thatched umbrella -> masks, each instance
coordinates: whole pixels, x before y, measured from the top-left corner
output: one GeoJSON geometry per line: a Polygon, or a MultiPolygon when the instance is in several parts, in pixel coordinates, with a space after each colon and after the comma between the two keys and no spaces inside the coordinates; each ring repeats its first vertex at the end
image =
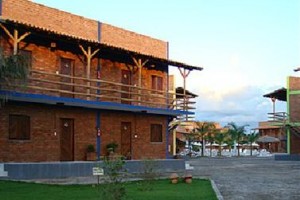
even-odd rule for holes
{"type": "Polygon", "coordinates": [[[260,143],[271,143],[280,142],[280,140],[278,138],[270,136],[263,136],[259,138],[258,138],[257,142],[260,143]]]}

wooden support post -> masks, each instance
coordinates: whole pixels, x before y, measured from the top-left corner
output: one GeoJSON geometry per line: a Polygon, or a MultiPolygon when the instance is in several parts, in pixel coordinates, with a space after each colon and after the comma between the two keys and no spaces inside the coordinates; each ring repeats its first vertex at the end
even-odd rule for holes
{"type": "Polygon", "coordinates": [[[11,34],[7,28],[0,23],[0,26],[13,42],[13,55],[16,55],[18,52],[18,44],[30,34],[30,32],[27,32],[20,36],[20,37],[18,36],[19,34],[17,29],[14,29],[14,31],[13,35],[11,34]]]}
{"type": "Polygon", "coordinates": [[[15,28],[14,30],[14,34],[13,38],[14,36],[13,43],[13,54],[16,55],[18,50],[18,39],[17,41],[18,37],[18,32],[15,28]]]}
{"type": "Polygon", "coordinates": [[[144,60],[146,61],[142,62],[142,59],[138,58],[140,59],[137,59],[133,57],[132,58],[135,64],[139,71],[138,78],[138,88],[139,86],[138,92],[139,96],[138,94],[138,101],[139,101],[138,105],[140,105],[141,97],[141,89],[140,89],[142,86],[142,69],[148,61],[149,60],[144,60]]]}
{"type": "MultiPolygon", "coordinates": [[[[189,69],[188,73],[185,68],[182,72],[181,68],[178,68],[182,77],[183,77],[183,107],[184,111],[188,111],[188,107],[187,109],[188,105],[186,95],[186,79],[190,73],[191,72],[189,69]]],[[[185,115],[186,121],[188,121],[188,114],[185,115]]]]}
{"type": "MultiPolygon", "coordinates": [[[[98,49],[93,52],[92,51],[90,45],[87,50],[87,51],[84,49],[82,45],[79,45],[80,48],[86,57],[87,61],[86,72],[86,78],[89,79],[90,79],[90,75],[91,61],[92,57],[100,50],[98,49]]],[[[90,100],[90,85],[91,87],[90,81],[87,81],[87,87],[88,85],[87,92],[87,100],[90,100]]]]}
{"type": "Polygon", "coordinates": [[[173,156],[177,155],[176,154],[176,127],[173,131],[173,156]]]}

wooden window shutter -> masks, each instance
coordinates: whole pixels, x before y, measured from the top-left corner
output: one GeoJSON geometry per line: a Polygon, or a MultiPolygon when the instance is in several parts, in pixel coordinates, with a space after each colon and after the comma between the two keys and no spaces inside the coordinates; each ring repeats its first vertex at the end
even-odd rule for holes
{"type": "Polygon", "coordinates": [[[25,115],[9,115],[9,139],[18,140],[29,140],[30,138],[30,117],[25,115]]]}
{"type": "Polygon", "coordinates": [[[159,90],[163,90],[163,82],[162,77],[157,77],[157,88],[155,89],[159,90]]]}
{"type": "Polygon", "coordinates": [[[151,142],[162,142],[162,125],[158,124],[151,124],[151,142]]]}

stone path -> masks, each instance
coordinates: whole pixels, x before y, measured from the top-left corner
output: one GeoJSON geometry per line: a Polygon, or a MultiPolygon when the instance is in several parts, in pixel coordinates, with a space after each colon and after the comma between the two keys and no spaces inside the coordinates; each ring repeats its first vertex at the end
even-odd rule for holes
{"type": "Polygon", "coordinates": [[[213,179],[217,187],[225,200],[300,200],[300,161],[275,161],[273,157],[263,158],[240,157],[238,158],[234,158],[198,158],[187,161],[190,165],[194,167],[193,173],[195,177],[201,177],[213,179]]]}

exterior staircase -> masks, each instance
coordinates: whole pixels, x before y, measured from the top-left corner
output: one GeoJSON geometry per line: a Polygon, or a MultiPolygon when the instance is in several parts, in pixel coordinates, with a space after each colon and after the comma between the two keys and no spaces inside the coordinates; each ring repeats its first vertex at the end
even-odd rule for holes
{"type": "Polygon", "coordinates": [[[295,126],[293,123],[289,122],[289,115],[287,113],[283,112],[279,112],[277,113],[268,113],[269,117],[270,120],[268,121],[273,123],[273,125],[282,127],[282,128],[291,130],[291,133],[299,138],[300,138],[300,128],[299,126],[295,126]]]}

